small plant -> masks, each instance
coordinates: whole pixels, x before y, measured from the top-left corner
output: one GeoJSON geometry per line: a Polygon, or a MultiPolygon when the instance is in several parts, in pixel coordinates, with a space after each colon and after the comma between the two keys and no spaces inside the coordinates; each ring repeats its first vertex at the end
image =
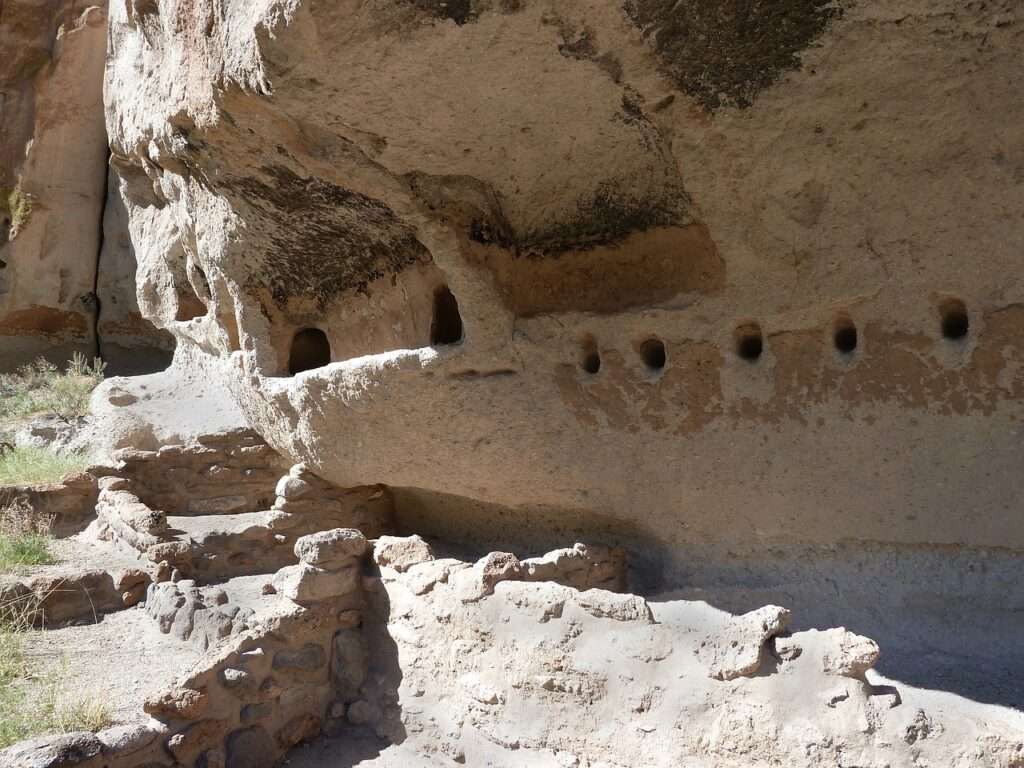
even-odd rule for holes
{"type": "Polygon", "coordinates": [[[24,192],[19,186],[9,190],[0,190],[0,209],[6,213],[9,220],[9,238],[13,240],[17,236],[27,223],[31,215],[35,200],[32,195],[24,192]]]}
{"type": "Polygon", "coordinates": [[[79,453],[69,453],[59,454],[48,449],[29,446],[16,446],[11,450],[6,450],[0,458],[0,485],[22,485],[57,482],[67,475],[83,471],[89,465],[89,456],[79,453]]]}
{"type": "MultiPolygon", "coordinates": [[[[50,530],[53,518],[39,516],[26,501],[19,500],[14,503],[0,509],[0,573],[10,572],[20,567],[45,564],[54,562],[50,551],[50,530]]],[[[9,620],[5,616],[0,608],[0,621],[9,620]]]]}
{"type": "Polygon", "coordinates": [[[104,376],[105,364],[99,357],[91,361],[82,353],[75,353],[63,374],[53,363],[41,358],[20,368],[15,374],[0,374],[0,418],[22,417],[45,413],[52,413],[65,419],[83,415],[88,412],[89,400],[92,391],[104,376]]]}
{"type": "Polygon", "coordinates": [[[109,704],[98,694],[88,694],[69,697],[62,681],[68,679],[66,664],[58,670],[54,670],[40,676],[29,662],[25,647],[38,607],[38,598],[31,595],[0,603],[0,750],[19,741],[43,734],[101,730],[114,724],[109,704]]]}

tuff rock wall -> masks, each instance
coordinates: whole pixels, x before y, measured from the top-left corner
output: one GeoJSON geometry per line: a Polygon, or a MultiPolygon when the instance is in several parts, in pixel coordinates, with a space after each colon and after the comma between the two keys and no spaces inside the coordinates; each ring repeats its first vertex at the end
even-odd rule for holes
{"type": "Polygon", "coordinates": [[[111,8],[111,53],[107,67],[107,123],[139,265],[141,311],[196,357],[218,357],[248,419],[273,445],[343,487],[380,482],[397,487],[424,520],[466,510],[467,520],[512,534],[542,526],[615,526],[665,547],[678,574],[700,559],[757,557],[852,542],[928,553],[949,545],[1020,553],[1024,538],[1019,509],[1024,311],[1021,272],[1024,159],[1020,137],[1024,22],[1017,2],[790,2],[768,4],[510,0],[336,2],[133,0],[111,8]]]}
{"type": "Polygon", "coordinates": [[[76,351],[91,356],[102,353],[113,371],[136,372],[167,365],[174,341],[140,316],[134,294],[135,261],[118,196],[108,194],[108,149],[104,122],[102,88],[107,36],[106,5],[73,0],[6,0],[0,8],[0,176],[0,370],[8,370],[42,355],[62,364],[76,351]]]}

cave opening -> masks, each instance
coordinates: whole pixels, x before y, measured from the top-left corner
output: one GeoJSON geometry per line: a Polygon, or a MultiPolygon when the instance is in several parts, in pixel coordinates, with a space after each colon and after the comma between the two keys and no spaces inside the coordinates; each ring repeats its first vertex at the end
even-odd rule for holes
{"type": "Polygon", "coordinates": [[[289,359],[289,375],[295,375],[301,372],[318,368],[328,365],[331,361],[331,346],[326,334],[318,328],[307,328],[297,332],[293,338],[291,345],[289,359]]]}
{"type": "Polygon", "coordinates": [[[447,286],[442,286],[434,293],[433,316],[430,336],[432,345],[445,345],[459,343],[463,337],[463,324],[457,300],[451,291],[447,286]]]}

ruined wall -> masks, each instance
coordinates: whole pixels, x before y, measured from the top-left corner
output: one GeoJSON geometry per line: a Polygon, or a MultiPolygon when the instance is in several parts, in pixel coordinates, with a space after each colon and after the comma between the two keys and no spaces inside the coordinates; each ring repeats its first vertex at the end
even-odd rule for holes
{"type": "Polygon", "coordinates": [[[910,551],[937,546],[1024,549],[1024,527],[1015,511],[1024,464],[1017,425],[1024,414],[1021,255],[1022,162],[1016,137],[1024,112],[1015,84],[1024,63],[1020,4],[798,2],[753,6],[588,0],[498,2],[181,3],[165,1],[113,8],[107,82],[109,130],[139,258],[142,311],[185,345],[232,360],[231,386],[250,421],[273,445],[343,487],[381,482],[406,489],[438,519],[447,515],[446,498],[488,505],[491,528],[517,532],[537,518],[611,519],[664,544],[678,571],[690,552],[721,559],[851,543],[890,542],[910,551]]]}
{"type": "MultiPolygon", "coordinates": [[[[0,11],[0,196],[0,370],[8,370],[43,354],[58,364],[66,362],[75,351],[94,356],[99,350],[97,333],[111,335],[109,342],[145,348],[156,346],[163,351],[164,367],[174,342],[139,316],[134,295],[134,259],[122,220],[105,214],[108,198],[107,170],[108,150],[103,114],[102,88],[107,35],[106,3],[77,0],[7,0],[0,11]],[[114,275],[128,275],[128,279],[114,280],[114,275]],[[96,327],[103,306],[103,320],[96,327]]],[[[115,354],[108,355],[112,370],[141,370],[115,354]]]]}

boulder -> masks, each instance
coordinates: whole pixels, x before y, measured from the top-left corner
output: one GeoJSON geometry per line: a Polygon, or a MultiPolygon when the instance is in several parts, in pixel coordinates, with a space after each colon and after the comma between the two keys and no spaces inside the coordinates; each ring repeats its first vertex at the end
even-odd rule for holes
{"type": "Polygon", "coordinates": [[[308,605],[357,592],[361,584],[359,567],[355,565],[344,567],[338,570],[326,570],[304,563],[280,569],[274,576],[273,585],[277,593],[301,605],[308,605]]]}
{"type": "Polygon", "coordinates": [[[434,555],[429,544],[421,537],[417,535],[406,537],[382,536],[374,542],[373,557],[377,565],[391,568],[399,572],[403,572],[415,565],[434,560],[434,555]]]}
{"type": "Polygon", "coordinates": [[[363,556],[369,547],[367,541],[360,531],[348,528],[340,528],[299,537],[294,546],[295,555],[304,563],[324,569],[333,570],[351,564],[354,560],[363,556]]]}

